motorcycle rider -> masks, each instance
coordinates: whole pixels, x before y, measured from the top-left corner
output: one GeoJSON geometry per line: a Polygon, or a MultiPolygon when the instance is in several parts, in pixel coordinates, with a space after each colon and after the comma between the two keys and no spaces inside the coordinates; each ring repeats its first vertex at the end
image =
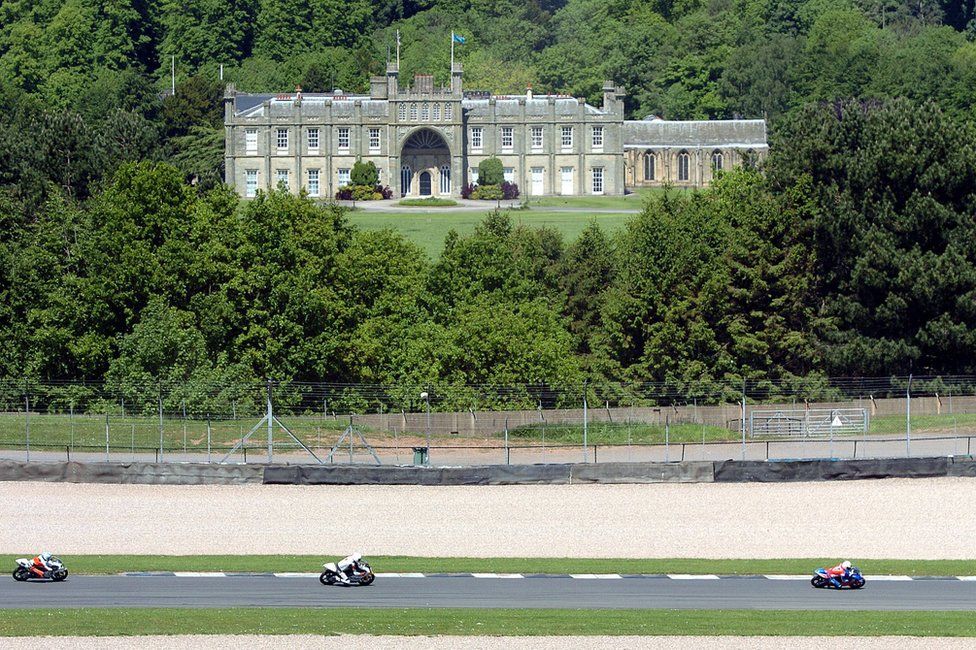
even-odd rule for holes
{"type": "Polygon", "coordinates": [[[31,569],[32,572],[41,578],[45,578],[49,577],[53,567],[51,564],[52,557],[51,553],[45,551],[33,558],[31,569]]]}
{"type": "Polygon", "coordinates": [[[337,563],[337,567],[339,570],[338,578],[344,584],[352,584],[346,574],[346,570],[351,567],[354,573],[361,571],[359,563],[362,558],[362,554],[357,552],[344,558],[337,563]]]}
{"type": "Polygon", "coordinates": [[[827,574],[830,579],[830,584],[837,588],[841,588],[841,579],[845,580],[850,577],[852,565],[850,561],[846,560],[835,566],[826,570],[827,574]]]}

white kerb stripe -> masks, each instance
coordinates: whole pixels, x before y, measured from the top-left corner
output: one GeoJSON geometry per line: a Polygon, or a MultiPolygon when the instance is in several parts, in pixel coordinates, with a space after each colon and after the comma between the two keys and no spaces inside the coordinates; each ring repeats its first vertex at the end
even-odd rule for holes
{"type": "Polygon", "coordinates": [[[619,574],[571,574],[571,578],[578,579],[623,579],[619,574]]]}
{"type": "Polygon", "coordinates": [[[872,575],[867,578],[867,580],[874,581],[911,581],[912,577],[908,576],[890,575],[872,575]]]}
{"type": "Polygon", "coordinates": [[[812,579],[813,575],[764,575],[763,577],[767,579],[774,580],[807,580],[812,579]]]}
{"type": "Polygon", "coordinates": [[[426,574],[422,573],[377,573],[375,576],[385,578],[424,578],[426,574]]]}
{"type": "Polygon", "coordinates": [[[686,574],[667,574],[667,577],[674,580],[717,580],[719,579],[717,575],[705,574],[700,575],[686,574]]]}
{"type": "Polygon", "coordinates": [[[226,577],[226,574],[222,572],[174,572],[174,577],[226,577]]]}
{"type": "Polygon", "coordinates": [[[957,579],[963,581],[976,581],[976,576],[956,576],[957,579]]]}
{"type": "Polygon", "coordinates": [[[281,578],[315,578],[319,577],[320,573],[308,573],[286,572],[280,573],[274,573],[273,576],[281,578]]]}
{"type": "Polygon", "coordinates": [[[523,578],[523,574],[511,573],[472,573],[472,576],[476,578],[486,578],[493,579],[497,578],[504,579],[523,578]]]}

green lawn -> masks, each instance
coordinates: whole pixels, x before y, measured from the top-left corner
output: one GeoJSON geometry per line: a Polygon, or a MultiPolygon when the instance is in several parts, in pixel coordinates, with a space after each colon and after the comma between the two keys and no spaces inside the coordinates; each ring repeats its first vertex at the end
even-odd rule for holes
{"type": "MultiPolygon", "coordinates": [[[[558,207],[587,208],[610,210],[616,209],[639,210],[643,207],[643,203],[645,198],[663,193],[663,188],[647,188],[622,196],[576,196],[520,197],[527,201],[532,208],[558,207]]],[[[685,190],[672,190],[680,192],[685,190]]]]}
{"type": "MultiPolygon", "coordinates": [[[[663,443],[667,440],[674,443],[687,442],[701,442],[703,438],[707,441],[734,440],[741,438],[740,433],[726,428],[707,425],[676,423],[667,428],[663,425],[616,423],[608,423],[601,422],[587,425],[587,442],[591,444],[663,443]]],[[[540,441],[544,438],[547,442],[560,443],[577,443],[582,441],[583,429],[582,424],[564,425],[546,425],[539,423],[510,430],[509,435],[510,441],[540,441]]]]}
{"type": "Polygon", "coordinates": [[[406,199],[399,201],[399,205],[404,206],[429,207],[441,207],[456,206],[458,205],[457,201],[434,197],[427,197],[429,198],[417,199],[406,199]]]}
{"type": "Polygon", "coordinates": [[[357,608],[344,608],[184,608],[24,609],[0,618],[0,636],[40,635],[51,636],[108,636],[198,634],[253,634],[480,635],[502,636],[543,635],[611,636],[620,635],[855,636],[908,635],[976,637],[976,620],[972,612],[878,611],[844,611],[838,625],[838,612],[771,610],[630,610],[357,608]]]}
{"type": "MultiPolygon", "coordinates": [[[[478,211],[458,211],[437,207],[436,212],[419,214],[415,212],[378,212],[356,211],[347,213],[349,221],[362,229],[391,229],[398,232],[421,248],[434,260],[442,253],[445,236],[452,228],[462,235],[470,235],[477,225],[483,221],[487,213],[478,211]]],[[[623,213],[600,214],[549,212],[542,209],[525,210],[507,210],[514,223],[534,227],[545,226],[559,230],[567,244],[575,240],[590,222],[595,221],[608,233],[619,229],[635,215],[623,213]]]]}
{"type": "MultiPolygon", "coordinates": [[[[811,574],[815,568],[835,563],[837,558],[773,559],[735,559],[713,560],[686,558],[656,559],[488,558],[435,558],[371,555],[368,559],[376,572],[569,574],[582,573],[654,574],[674,573],[734,575],[779,574],[811,574]]],[[[146,555],[125,556],[107,555],[63,555],[62,559],[73,574],[111,574],[144,571],[251,572],[319,572],[323,563],[335,558],[319,555],[216,555],[168,556],[146,555]]],[[[976,575],[976,560],[919,561],[858,559],[856,563],[870,580],[870,575],[976,575]]]]}
{"type": "MultiPolygon", "coordinates": [[[[943,433],[947,435],[976,433],[976,414],[952,414],[945,413],[938,415],[912,415],[911,420],[911,428],[913,433],[943,433]]],[[[890,416],[880,416],[870,419],[870,434],[891,434],[904,435],[906,428],[906,419],[904,415],[894,415],[890,416]]]]}

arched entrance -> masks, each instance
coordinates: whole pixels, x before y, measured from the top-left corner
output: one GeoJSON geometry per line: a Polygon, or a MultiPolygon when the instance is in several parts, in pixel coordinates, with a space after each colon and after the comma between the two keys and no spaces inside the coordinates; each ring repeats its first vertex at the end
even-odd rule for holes
{"type": "Polygon", "coordinates": [[[401,154],[401,163],[404,169],[409,168],[412,174],[401,174],[401,196],[416,196],[451,195],[450,173],[451,161],[449,148],[444,138],[433,129],[425,128],[413,133],[404,144],[401,154]]]}

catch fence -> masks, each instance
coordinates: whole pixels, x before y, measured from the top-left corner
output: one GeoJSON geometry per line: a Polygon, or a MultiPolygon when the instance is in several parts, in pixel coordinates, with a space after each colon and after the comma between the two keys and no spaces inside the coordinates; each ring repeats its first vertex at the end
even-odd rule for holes
{"type": "Polygon", "coordinates": [[[289,382],[271,382],[215,385],[151,382],[128,384],[0,380],[0,457],[27,460],[66,460],[263,463],[356,463],[460,465],[465,464],[816,458],[864,458],[971,454],[976,433],[976,376],[825,379],[785,382],[731,382],[688,385],[662,384],[554,386],[530,384],[511,386],[367,386],[289,382]]]}

